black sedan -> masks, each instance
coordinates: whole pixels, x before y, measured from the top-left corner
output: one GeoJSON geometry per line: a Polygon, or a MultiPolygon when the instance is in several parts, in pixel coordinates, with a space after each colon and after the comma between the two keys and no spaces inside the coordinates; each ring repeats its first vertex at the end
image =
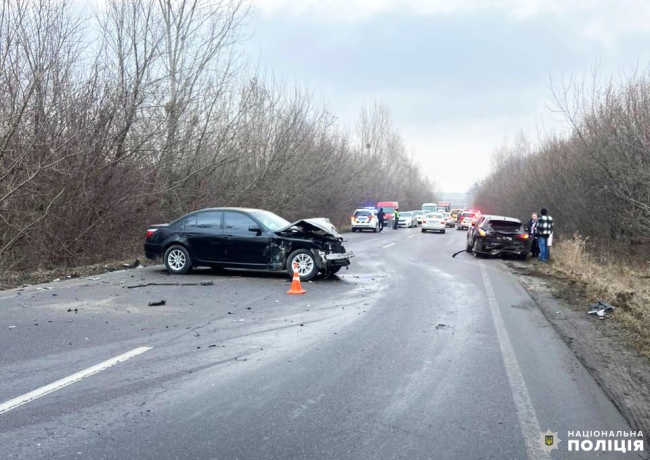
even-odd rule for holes
{"type": "Polygon", "coordinates": [[[468,230],[466,245],[466,249],[477,256],[486,255],[492,255],[497,256],[505,254],[515,255],[522,260],[526,259],[527,255],[530,251],[531,243],[529,236],[524,227],[519,219],[501,216],[495,216],[485,215],[480,217],[476,224],[470,226],[468,230]]]}
{"type": "Polygon", "coordinates": [[[281,271],[286,270],[292,277],[294,264],[302,280],[310,280],[319,273],[333,274],[349,264],[354,254],[346,251],[342,243],[343,239],[328,219],[322,218],[306,219],[291,223],[269,211],[239,208],[209,208],[193,212],[182,217],[170,224],[152,225],[147,229],[144,246],[146,258],[155,259],[162,258],[168,271],[172,274],[185,274],[194,267],[205,266],[216,268],[231,268],[281,271]]]}

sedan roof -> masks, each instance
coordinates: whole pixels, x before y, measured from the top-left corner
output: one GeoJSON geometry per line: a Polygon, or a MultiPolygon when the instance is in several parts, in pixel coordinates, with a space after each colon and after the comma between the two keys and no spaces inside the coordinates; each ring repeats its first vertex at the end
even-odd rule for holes
{"type": "Polygon", "coordinates": [[[193,211],[191,212],[210,211],[234,211],[255,212],[273,212],[266,210],[253,208],[235,207],[211,207],[209,208],[204,208],[193,211]]]}

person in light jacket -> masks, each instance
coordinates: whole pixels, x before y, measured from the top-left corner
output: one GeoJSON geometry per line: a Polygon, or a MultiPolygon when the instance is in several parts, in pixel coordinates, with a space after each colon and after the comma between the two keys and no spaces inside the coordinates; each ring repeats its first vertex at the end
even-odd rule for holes
{"type": "Polygon", "coordinates": [[[536,212],[533,212],[530,220],[529,220],[527,228],[529,236],[531,240],[531,252],[533,257],[538,257],[539,253],[539,244],[537,238],[536,231],[538,216],[536,212]]]}

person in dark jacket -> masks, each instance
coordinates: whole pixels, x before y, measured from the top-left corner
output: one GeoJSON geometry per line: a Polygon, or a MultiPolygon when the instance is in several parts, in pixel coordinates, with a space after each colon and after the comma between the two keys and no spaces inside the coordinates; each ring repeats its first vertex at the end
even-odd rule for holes
{"type": "Polygon", "coordinates": [[[383,231],[384,226],[385,214],[383,210],[383,208],[380,208],[377,214],[377,216],[379,227],[379,232],[383,231]]]}
{"type": "Polygon", "coordinates": [[[533,212],[530,220],[529,220],[527,229],[528,229],[529,238],[531,239],[531,252],[533,257],[538,257],[539,253],[539,246],[536,233],[537,227],[538,216],[536,212],[533,212]]]}

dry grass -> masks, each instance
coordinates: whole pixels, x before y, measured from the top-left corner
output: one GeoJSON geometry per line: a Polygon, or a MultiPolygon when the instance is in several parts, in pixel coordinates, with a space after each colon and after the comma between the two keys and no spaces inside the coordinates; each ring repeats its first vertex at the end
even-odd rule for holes
{"type": "Polygon", "coordinates": [[[592,302],[603,300],[619,308],[611,316],[633,334],[635,344],[644,355],[650,358],[650,265],[630,262],[612,257],[603,258],[594,256],[589,249],[589,241],[577,235],[572,238],[559,241],[552,247],[552,264],[546,267],[548,271],[558,273],[577,283],[583,288],[588,300],[592,302]]]}

